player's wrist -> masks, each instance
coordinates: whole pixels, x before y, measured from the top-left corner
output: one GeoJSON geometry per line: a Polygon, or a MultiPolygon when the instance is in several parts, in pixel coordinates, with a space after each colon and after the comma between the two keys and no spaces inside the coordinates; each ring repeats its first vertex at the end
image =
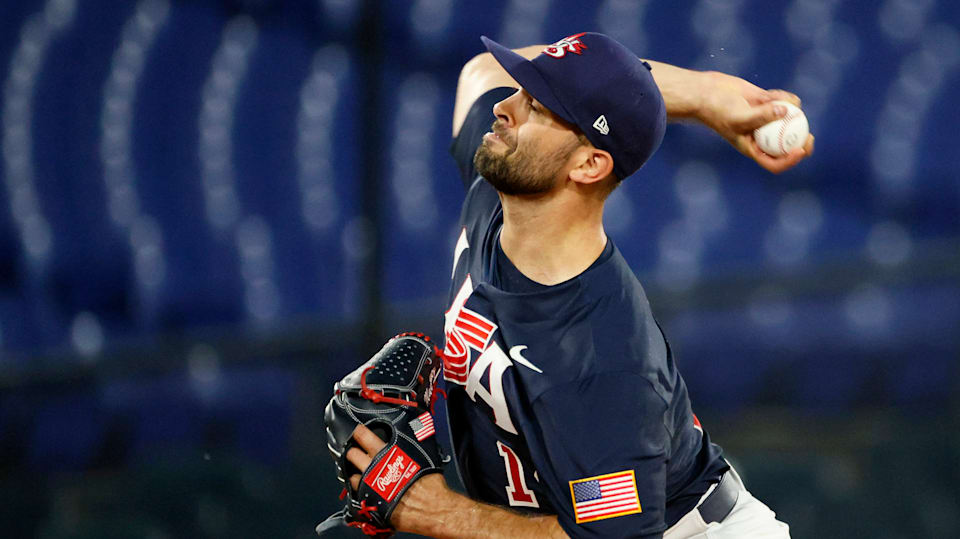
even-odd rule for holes
{"type": "Polygon", "coordinates": [[[733,137],[740,133],[731,124],[735,112],[740,111],[746,104],[741,90],[730,76],[714,71],[696,72],[697,76],[691,80],[691,94],[695,107],[691,114],[691,118],[713,130],[729,141],[733,142],[733,137]]]}
{"type": "Polygon", "coordinates": [[[720,73],[713,71],[688,71],[689,75],[689,113],[688,117],[696,120],[704,124],[709,125],[711,96],[712,89],[716,89],[721,83],[720,73]]]}
{"type": "Polygon", "coordinates": [[[402,497],[398,505],[391,516],[391,524],[399,531],[435,537],[450,522],[446,522],[451,516],[458,514],[461,510],[461,501],[463,497],[448,487],[442,474],[437,473],[425,476],[414,483],[402,497]]]}

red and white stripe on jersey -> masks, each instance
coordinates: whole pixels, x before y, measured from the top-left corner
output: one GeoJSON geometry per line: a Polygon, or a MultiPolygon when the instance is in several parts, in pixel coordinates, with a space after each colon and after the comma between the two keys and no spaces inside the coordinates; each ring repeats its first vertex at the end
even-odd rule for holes
{"type": "Polygon", "coordinates": [[[458,329],[454,327],[445,334],[445,341],[446,345],[443,353],[444,371],[444,376],[445,380],[461,384],[465,384],[468,376],[470,357],[469,350],[458,329]]]}
{"type": "Polygon", "coordinates": [[[459,331],[465,342],[472,348],[481,352],[485,350],[496,327],[493,323],[481,315],[465,307],[463,307],[454,324],[455,329],[459,331]]]}
{"type": "Polygon", "coordinates": [[[469,349],[473,349],[482,353],[488,346],[497,327],[494,323],[478,313],[462,306],[451,328],[446,334],[446,344],[444,352],[444,376],[446,380],[462,384],[466,383],[470,364],[469,349]]]}

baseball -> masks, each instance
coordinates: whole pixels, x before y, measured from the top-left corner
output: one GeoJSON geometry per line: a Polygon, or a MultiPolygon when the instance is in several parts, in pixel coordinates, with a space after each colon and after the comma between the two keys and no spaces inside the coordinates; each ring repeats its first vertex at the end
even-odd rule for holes
{"type": "Polygon", "coordinates": [[[790,103],[783,101],[774,101],[787,107],[787,114],[783,117],[754,130],[754,138],[762,151],[771,156],[778,156],[786,154],[796,148],[803,146],[809,134],[809,127],[807,119],[802,110],[790,103]]]}

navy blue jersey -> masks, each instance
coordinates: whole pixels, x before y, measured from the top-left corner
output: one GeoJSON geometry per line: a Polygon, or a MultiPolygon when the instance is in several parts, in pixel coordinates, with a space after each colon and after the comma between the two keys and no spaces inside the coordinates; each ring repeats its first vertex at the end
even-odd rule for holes
{"type": "Polygon", "coordinates": [[[461,216],[459,238],[455,246],[449,307],[445,317],[445,377],[448,395],[448,417],[457,466],[469,495],[477,499],[523,511],[558,515],[560,524],[571,537],[656,537],[691,509],[728,466],[691,411],[687,391],[662,332],[652,314],[644,291],[611,239],[595,264],[576,277],[549,287],[526,279],[510,262],[498,245],[503,219],[498,193],[474,172],[472,154],[493,121],[492,105],[513,91],[503,88],[490,91],[476,101],[452,149],[468,189],[461,216]]]}

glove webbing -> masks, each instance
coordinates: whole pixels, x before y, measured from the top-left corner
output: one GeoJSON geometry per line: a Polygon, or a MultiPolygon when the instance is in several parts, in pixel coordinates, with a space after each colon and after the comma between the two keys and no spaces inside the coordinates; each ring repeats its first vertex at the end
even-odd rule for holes
{"type": "MultiPolygon", "coordinates": [[[[361,374],[361,390],[359,395],[375,403],[379,403],[383,402],[417,408],[418,404],[414,401],[387,396],[381,392],[370,389],[366,384],[366,376],[369,371],[375,368],[375,366],[369,366],[361,374]]],[[[434,388],[429,405],[431,414],[434,414],[434,406],[439,395],[442,395],[446,400],[447,396],[444,390],[439,388],[434,388]]],[[[394,339],[406,336],[415,336],[421,338],[427,342],[431,342],[430,337],[420,332],[403,332],[393,337],[394,339]]],[[[441,364],[445,364],[445,359],[442,351],[434,344],[432,350],[441,362],[441,364]]],[[[419,382],[423,383],[423,377],[418,375],[419,382]]],[[[412,394],[416,399],[416,393],[412,394]]]]}

